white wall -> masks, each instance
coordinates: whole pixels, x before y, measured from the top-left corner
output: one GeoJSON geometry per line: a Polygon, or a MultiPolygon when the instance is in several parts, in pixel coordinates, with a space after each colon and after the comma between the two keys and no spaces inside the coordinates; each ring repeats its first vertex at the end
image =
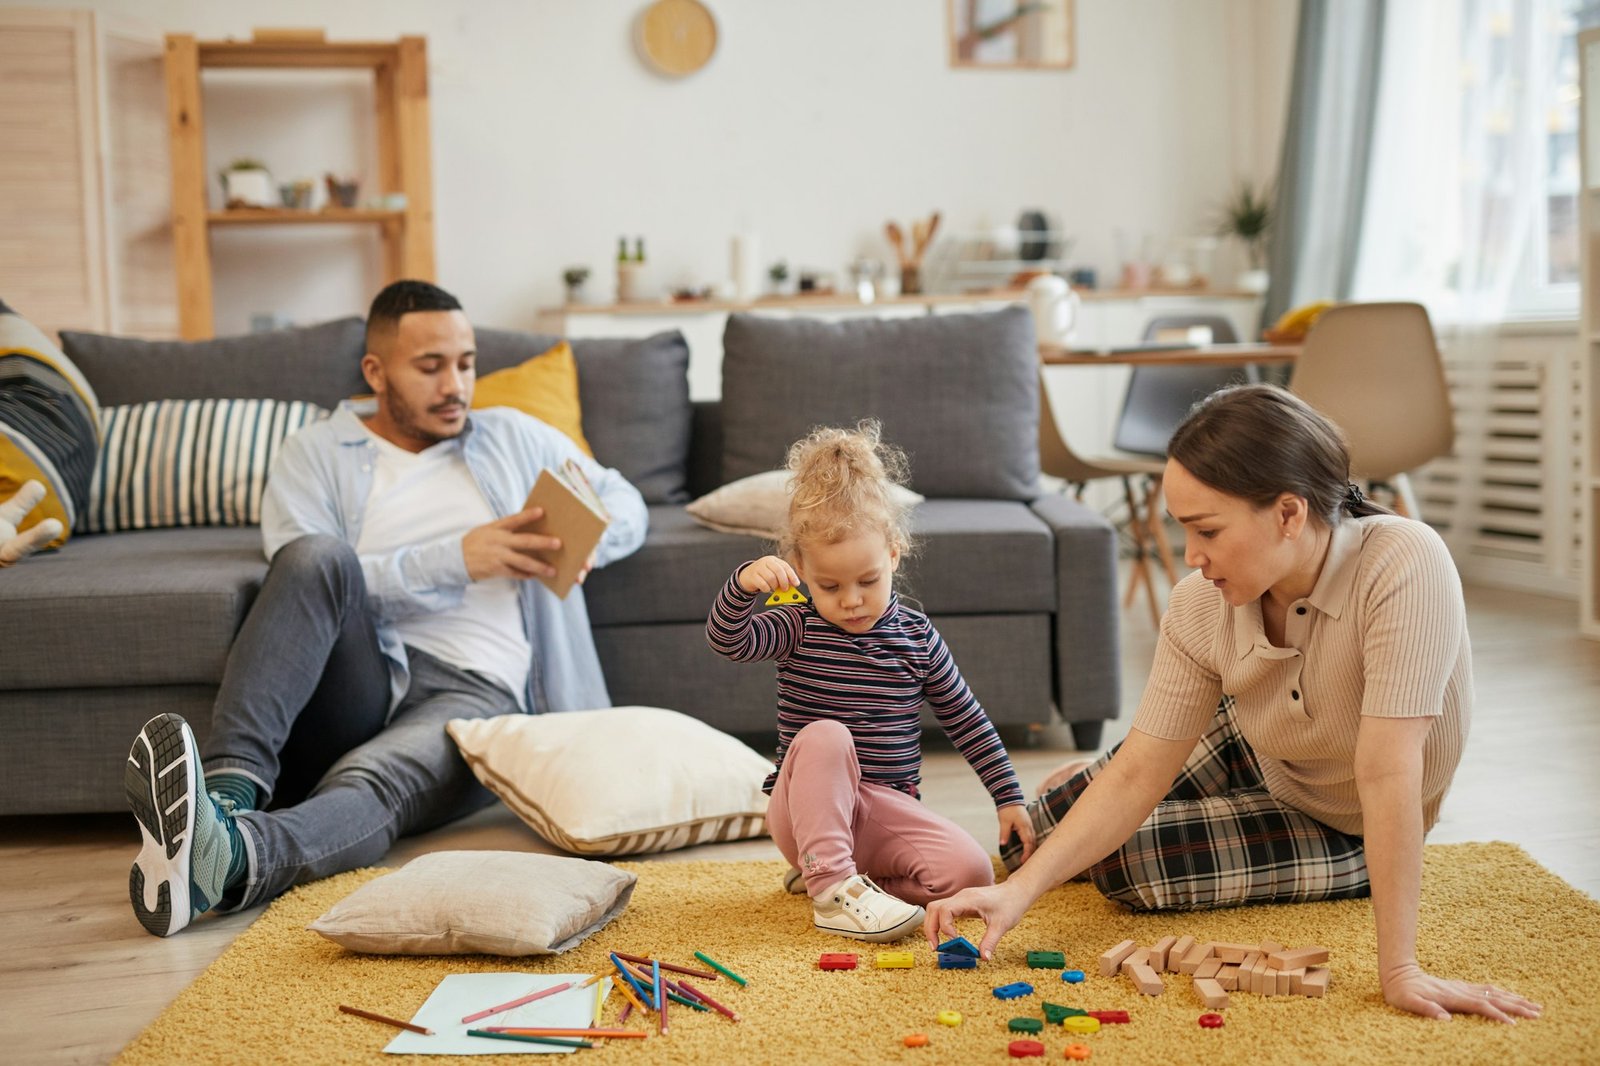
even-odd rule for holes
{"type": "MultiPolygon", "coordinates": [[[[1287,0],[1076,0],[1078,64],[1069,72],[951,70],[947,65],[943,0],[708,0],[720,27],[720,47],[707,69],[678,82],[648,72],[633,53],[631,31],[644,0],[349,0],[279,0],[268,8],[238,0],[99,0],[86,6],[138,17],[157,30],[246,38],[254,25],[325,26],[331,39],[382,39],[415,32],[429,39],[438,281],[458,294],[481,324],[527,326],[538,307],[558,302],[562,267],[588,263],[604,297],[618,234],[644,235],[657,282],[712,284],[727,277],[729,237],[740,228],[760,232],[763,259],[837,272],[859,253],[890,259],[881,225],[942,208],[949,227],[966,230],[1011,220],[1025,207],[1055,212],[1078,241],[1072,258],[1114,279],[1119,228],[1135,244],[1148,234],[1158,257],[1177,239],[1209,231],[1231,182],[1275,165],[1295,6],[1287,0]]],[[[226,73],[205,76],[210,172],[237,155],[261,156],[281,179],[336,170],[371,171],[365,82],[342,74],[226,73]]],[[[252,311],[280,311],[302,321],[363,310],[379,278],[375,238],[327,228],[292,232],[235,232],[216,238],[218,332],[243,330],[252,311]]],[[[1228,249],[1216,272],[1227,282],[1238,262],[1228,249]]]]}

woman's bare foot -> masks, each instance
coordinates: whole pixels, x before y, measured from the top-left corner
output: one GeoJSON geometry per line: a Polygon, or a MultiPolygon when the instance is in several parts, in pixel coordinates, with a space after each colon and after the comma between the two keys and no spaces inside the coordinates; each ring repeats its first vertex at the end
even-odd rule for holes
{"type": "Polygon", "coordinates": [[[1089,759],[1071,761],[1064,764],[1044,779],[1037,788],[1036,795],[1041,796],[1053,790],[1086,768],[1093,764],[1094,760],[1089,759]]]}

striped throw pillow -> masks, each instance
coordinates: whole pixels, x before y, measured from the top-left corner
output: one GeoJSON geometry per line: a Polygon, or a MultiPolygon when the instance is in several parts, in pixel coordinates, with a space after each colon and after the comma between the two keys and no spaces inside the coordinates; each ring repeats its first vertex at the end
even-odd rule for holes
{"type": "Polygon", "coordinates": [[[262,498],[270,466],[286,437],[328,414],[327,410],[306,402],[263,399],[162,400],[101,409],[102,444],[81,529],[98,532],[189,526],[230,526],[260,524],[262,498]]]}

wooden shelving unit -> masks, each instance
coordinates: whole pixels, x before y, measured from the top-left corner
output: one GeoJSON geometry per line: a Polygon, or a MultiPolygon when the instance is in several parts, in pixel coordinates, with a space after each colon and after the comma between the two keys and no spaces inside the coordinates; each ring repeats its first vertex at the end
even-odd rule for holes
{"type": "Polygon", "coordinates": [[[1582,401],[1580,440],[1582,462],[1580,548],[1580,629],[1589,638],[1600,639],[1600,28],[1581,31],[1578,42],[1580,69],[1580,158],[1582,175],[1580,205],[1581,318],[1581,351],[1578,386],[1582,401]]]}
{"type": "Polygon", "coordinates": [[[403,37],[395,42],[312,42],[199,41],[192,35],[170,34],[166,36],[165,59],[169,136],[172,158],[173,215],[180,330],[186,340],[213,336],[214,316],[210,230],[214,227],[350,224],[379,226],[382,237],[385,280],[434,278],[433,218],[426,46],[422,37],[403,37]],[[395,210],[333,208],[318,212],[281,209],[212,210],[208,209],[200,71],[209,68],[298,69],[369,68],[375,79],[375,113],[378,171],[372,184],[374,195],[404,194],[405,207],[395,210]]]}

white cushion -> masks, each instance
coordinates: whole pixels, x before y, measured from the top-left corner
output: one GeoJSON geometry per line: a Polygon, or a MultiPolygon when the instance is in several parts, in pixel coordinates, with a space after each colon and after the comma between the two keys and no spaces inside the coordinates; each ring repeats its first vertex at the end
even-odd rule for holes
{"type": "MultiPolygon", "coordinates": [[[[755,536],[774,541],[778,540],[787,517],[790,495],[788,484],[791,474],[786,470],[775,470],[743,478],[723,486],[687,504],[687,512],[701,524],[718,531],[755,536]]],[[[925,497],[901,486],[893,485],[890,491],[891,497],[903,507],[909,508],[924,501],[925,497]]]]}
{"type": "Polygon", "coordinates": [[[681,713],[654,707],[627,707],[537,715],[512,714],[492,718],[451,720],[447,729],[475,775],[527,824],[552,844],[582,854],[618,855],[652,853],[704,843],[764,835],[767,797],[760,789],[774,765],[741,742],[681,713]]]}
{"type": "Polygon", "coordinates": [[[488,954],[517,956],[559,953],[573,947],[625,909],[636,882],[636,876],[604,863],[557,856],[501,851],[444,851],[419,856],[397,871],[367,882],[309,925],[309,929],[351,950],[379,954],[488,954]]]}

